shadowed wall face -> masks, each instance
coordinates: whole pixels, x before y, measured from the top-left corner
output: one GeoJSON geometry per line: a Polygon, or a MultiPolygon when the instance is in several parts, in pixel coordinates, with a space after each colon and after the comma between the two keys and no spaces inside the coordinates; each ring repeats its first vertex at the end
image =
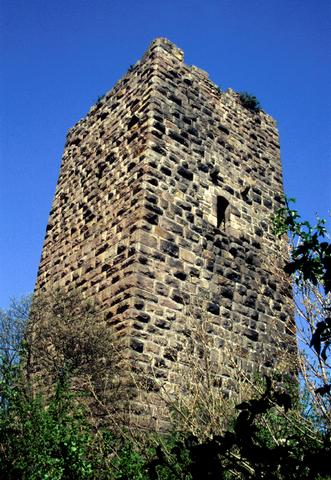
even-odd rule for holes
{"type": "MultiPolygon", "coordinates": [[[[79,288],[86,297],[98,299],[110,328],[126,342],[130,358],[141,373],[152,374],[170,388],[176,381],[175,366],[181,363],[189,331],[189,318],[207,322],[213,361],[220,370],[226,363],[225,347],[237,364],[247,372],[264,371],[275,365],[281,349],[293,345],[293,336],[287,332],[292,323],[291,296],[287,283],[281,277],[280,251],[286,248],[272,234],[272,216],[281,205],[283,190],[278,135],[274,120],[263,112],[252,112],[242,105],[238,94],[230,90],[223,93],[209,80],[206,72],[183,63],[183,52],[166,39],[156,39],[139,62],[69,132],[56,192],[49,220],[37,282],[37,290],[58,286],[66,289],[79,288]]],[[[229,374],[223,374],[222,387],[232,389],[229,374]]],[[[140,403],[132,401],[132,412],[140,413],[140,403]]],[[[157,408],[158,400],[151,391],[151,404],[157,408]]]]}

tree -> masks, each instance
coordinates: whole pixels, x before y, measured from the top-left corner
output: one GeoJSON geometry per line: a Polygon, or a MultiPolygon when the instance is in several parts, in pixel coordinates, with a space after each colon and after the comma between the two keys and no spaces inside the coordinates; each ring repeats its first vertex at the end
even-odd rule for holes
{"type": "Polygon", "coordinates": [[[105,323],[97,305],[83,299],[79,292],[65,292],[59,289],[44,293],[40,293],[32,297],[13,302],[7,312],[0,311],[0,355],[2,359],[2,376],[10,366],[18,365],[24,389],[30,389],[32,395],[42,394],[52,396],[57,384],[69,380],[70,390],[85,396],[90,413],[90,420],[97,423],[104,420],[105,412],[102,412],[102,405],[108,405],[107,414],[107,421],[111,420],[110,412],[123,393],[121,371],[119,365],[121,358],[121,346],[115,343],[111,332],[105,323]]]}
{"type": "Polygon", "coordinates": [[[27,296],[18,301],[19,300],[12,300],[10,307],[7,311],[0,309],[0,352],[3,358],[5,358],[8,364],[12,365],[18,362],[22,345],[25,339],[27,322],[28,320],[31,303],[31,297],[27,296]]]}
{"type": "MultiPolygon", "coordinates": [[[[119,350],[114,344],[113,339],[95,305],[86,301],[76,292],[69,293],[58,290],[14,301],[7,311],[0,311],[0,478],[11,480],[29,479],[33,480],[46,479],[54,480],[96,478],[118,478],[117,471],[127,471],[121,455],[116,452],[124,442],[115,439],[109,430],[110,416],[118,405],[120,385],[118,370],[119,350]],[[102,409],[106,404],[108,416],[105,423],[102,409]],[[104,432],[104,422],[109,428],[104,432]]],[[[131,460],[131,465],[140,464],[127,445],[124,458],[131,460]]]]}
{"type": "Polygon", "coordinates": [[[293,279],[297,318],[297,333],[299,349],[299,358],[300,370],[311,399],[310,407],[327,429],[331,432],[331,365],[330,361],[331,329],[331,246],[327,239],[326,221],[317,217],[317,222],[315,226],[306,221],[302,221],[298,212],[289,205],[295,200],[291,199],[285,201],[285,206],[279,210],[275,218],[275,230],[278,237],[288,233],[290,248],[290,259],[286,262],[285,272],[293,279]]]}
{"type": "MultiPolygon", "coordinates": [[[[41,395],[30,396],[20,375],[19,367],[6,364],[5,374],[0,382],[1,403],[0,408],[0,477],[9,480],[27,479],[31,480],[48,479],[52,480],[77,478],[82,479],[91,478],[92,462],[89,457],[90,449],[93,443],[92,431],[84,415],[83,410],[64,382],[58,382],[55,389],[47,399],[41,395]]],[[[4,371],[3,359],[0,359],[0,367],[4,371]]]]}
{"type": "Polygon", "coordinates": [[[117,354],[111,333],[105,324],[96,304],[83,299],[78,291],[67,292],[57,289],[52,291],[35,295],[32,299],[26,333],[27,339],[27,352],[26,365],[27,375],[34,375],[34,381],[46,387],[53,385],[61,378],[67,376],[71,378],[72,388],[83,391],[93,388],[100,394],[106,391],[111,381],[110,377],[115,375],[117,354]]]}

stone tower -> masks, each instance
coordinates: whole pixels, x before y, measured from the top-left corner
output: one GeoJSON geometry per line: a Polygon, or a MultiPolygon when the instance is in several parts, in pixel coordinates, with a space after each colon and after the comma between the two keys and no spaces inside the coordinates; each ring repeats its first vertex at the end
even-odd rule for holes
{"type": "Polygon", "coordinates": [[[273,119],[262,111],[254,112],[242,105],[238,94],[229,90],[223,94],[201,69],[183,64],[183,52],[168,40],[160,38],[153,42],[143,57],[68,133],[60,174],[50,216],[37,279],[37,290],[46,290],[54,286],[80,289],[87,298],[97,298],[110,328],[126,338],[130,358],[143,373],[152,367],[157,377],[170,386],[176,379],[173,366],[181,362],[181,352],[188,333],[187,321],[188,311],[198,320],[205,317],[213,343],[212,354],[215,364],[225,364],[222,350],[226,344],[246,372],[273,367],[279,347],[291,342],[286,327],[291,321],[290,294],[277,274],[278,247],[272,231],[271,218],[281,203],[283,188],[277,128],[273,119]]]}

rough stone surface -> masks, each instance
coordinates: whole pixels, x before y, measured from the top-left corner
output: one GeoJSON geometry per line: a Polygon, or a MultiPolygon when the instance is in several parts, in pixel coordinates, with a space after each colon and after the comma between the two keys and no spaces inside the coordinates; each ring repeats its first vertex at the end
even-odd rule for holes
{"type": "MultiPolygon", "coordinates": [[[[283,192],[277,128],[274,120],[262,111],[255,113],[243,107],[237,94],[231,90],[223,93],[209,80],[206,72],[183,63],[183,52],[166,39],[156,39],[141,60],[68,133],[59,179],[49,219],[37,281],[37,291],[57,286],[67,289],[79,288],[87,298],[98,298],[110,328],[125,338],[136,369],[148,373],[152,367],[155,377],[170,385],[175,382],[174,363],[179,363],[186,336],[188,312],[194,312],[195,319],[208,318],[215,347],[214,358],[222,358],[217,352],[229,344],[239,363],[249,372],[274,366],[279,341],[292,343],[286,327],[292,322],[290,293],[278,276],[278,251],[281,246],[272,233],[271,217],[280,206],[283,192]],[[222,203],[229,205],[223,213],[219,210],[222,203]]],[[[135,405],[137,415],[141,413],[140,399],[134,399],[135,405]]],[[[157,395],[151,392],[151,404],[157,406],[157,395]]]]}

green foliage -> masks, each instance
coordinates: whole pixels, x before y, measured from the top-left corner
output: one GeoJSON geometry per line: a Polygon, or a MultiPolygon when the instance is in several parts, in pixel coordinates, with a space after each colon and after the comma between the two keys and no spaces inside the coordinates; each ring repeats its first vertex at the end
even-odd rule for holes
{"type": "Polygon", "coordinates": [[[239,94],[239,98],[242,105],[246,108],[253,112],[258,112],[261,110],[261,106],[259,100],[254,96],[247,92],[240,92],[239,94]]]}
{"type": "MultiPolygon", "coordinates": [[[[313,349],[318,362],[312,368],[313,374],[317,380],[323,382],[321,386],[314,389],[313,393],[325,397],[324,401],[320,402],[325,419],[329,418],[329,407],[331,399],[330,368],[328,361],[328,355],[331,344],[331,300],[330,296],[331,290],[331,244],[326,241],[327,230],[325,219],[318,218],[315,226],[306,221],[302,221],[298,211],[289,206],[295,199],[285,199],[285,206],[279,209],[274,220],[274,230],[277,236],[281,236],[287,233],[289,237],[291,248],[290,258],[287,262],[284,269],[294,280],[301,298],[302,306],[299,313],[305,312],[304,318],[310,331],[310,341],[309,346],[313,349]],[[319,304],[318,313],[315,317],[311,315],[315,305],[319,304]]],[[[311,379],[307,381],[311,386],[311,379]]]]}
{"type": "Polygon", "coordinates": [[[331,292],[331,245],[325,238],[327,233],[325,220],[317,217],[317,223],[313,227],[308,221],[302,221],[298,211],[289,206],[296,200],[291,198],[285,200],[285,206],[277,211],[274,221],[274,227],[275,233],[279,236],[288,233],[292,247],[290,260],[286,264],[284,270],[291,276],[302,291],[307,290],[307,286],[310,283],[318,289],[324,291],[325,297],[322,315],[313,327],[313,331],[311,336],[310,347],[314,349],[317,355],[323,373],[322,377],[324,381],[323,385],[316,389],[315,393],[322,395],[328,395],[331,399],[331,384],[327,382],[326,372],[328,369],[327,358],[329,349],[331,345],[331,314],[330,302],[327,298],[331,292]]]}
{"type": "Polygon", "coordinates": [[[286,264],[285,271],[291,275],[296,274],[295,281],[300,282],[310,281],[313,285],[322,284],[326,294],[331,292],[331,244],[325,240],[327,231],[325,226],[327,222],[323,219],[317,218],[317,222],[314,227],[307,221],[302,221],[298,211],[290,207],[290,203],[295,201],[293,198],[285,199],[285,206],[277,211],[274,221],[274,225],[275,233],[279,236],[288,233],[292,238],[292,242],[295,246],[292,251],[291,256],[291,261],[286,264]]]}
{"type": "MultiPolygon", "coordinates": [[[[322,479],[331,474],[329,459],[331,452],[330,438],[314,434],[309,425],[296,419],[296,412],[291,410],[291,399],[288,393],[272,388],[272,382],[267,378],[264,392],[258,397],[237,406],[239,413],[234,420],[233,428],[202,443],[195,437],[191,435],[177,440],[170,450],[170,457],[181,475],[173,478],[188,478],[192,480],[211,479],[255,479],[259,478],[278,479],[307,479],[316,478],[320,474],[322,479]]],[[[152,462],[153,470],[149,468],[150,478],[164,478],[155,476],[160,466],[169,468],[169,457],[162,452],[157,452],[156,458],[152,462]]]]}
{"type": "Polygon", "coordinates": [[[329,461],[331,450],[329,438],[314,434],[309,425],[298,421],[291,409],[291,399],[287,392],[273,389],[270,379],[266,380],[265,389],[260,396],[237,406],[238,413],[234,419],[232,428],[203,442],[192,436],[175,433],[168,437],[145,438],[143,448],[138,441],[117,438],[108,430],[93,431],[84,418],[84,411],[77,403],[77,398],[70,393],[67,382],[59,383],[53,396],[47,404],[41,396],[34,398],[28,394],[20,380],[19,367],[2,363],[0,426],[0,477],[10,480],[31,479],[67,480],[72,479],[127,480],[155,480],[250,479],[262,478],[275,479],[298,479],[325,478],[331,474],[329,461]]]}
{"type": "MultiPolygon", "coordinates": [[[[167,453],[167,464],[151,461],[164,455],[161,444],[168,450],[170,442],[160,441],[155,447],[155,440],[142,451],[137,442],[114,436],[109,430],[95,430],[87,421],[86,411],[79,398],[71,393],[68,382],[64,380],[57,383],[53,396],[46,400],[41,394],[34,397],[21,376],[19,365],[12,365],[3,357],[0,362],[1,375],[0,390],[0,477],[9,480],[82,480],[87,479],[110,480],[145,480],[154,479],[174,480],[181,477],[176,474],[183,469],[171,453],[167,453]]],[[[183,462],[183,456],[179,455],[179,461],[183,462]]]]}
{"type": "Polygon", "coordinates": [[[123,480],[127,478],[138,480],[149,480],[146,471],[146,462],[144,458],[139,454],[131,443],[127,443],[122,449],[118,456],[117,460],[114,461],[114,466],[115,474],[114,479],[123,480]]]}
{"type": "Polygon", "coordinates": [[[47,404],[41,396],[33,397],[25,388],[20,375],[19,367],[10,365],[2,359],[0,365],[2,376],[0,387],[0,477],[9,480],[27,479],[32,480],[47,479],[51,480],[70,479],[74,478],[83,479],[91,478],[92,470],[91,463],[88,458],[92,438],[90,430],[84,419],[83,410],[75,404],[72,396],[64,383],[59,383],[53,396],[47,404]]]}

